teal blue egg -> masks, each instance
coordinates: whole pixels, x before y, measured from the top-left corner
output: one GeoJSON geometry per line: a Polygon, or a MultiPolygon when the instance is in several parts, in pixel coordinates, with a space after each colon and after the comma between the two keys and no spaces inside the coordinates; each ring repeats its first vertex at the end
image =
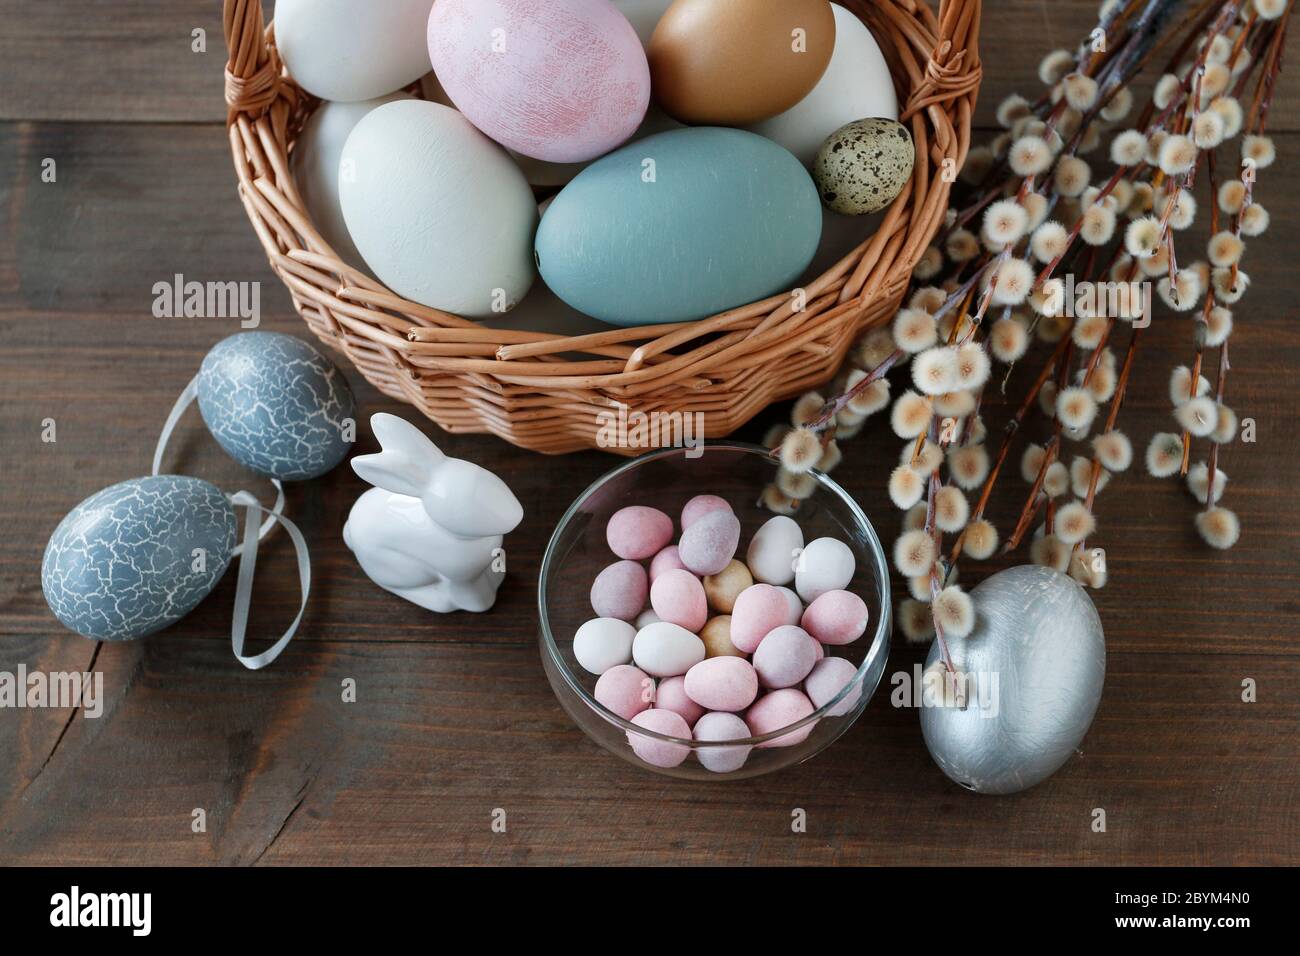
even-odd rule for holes
{"type": "Polygon", "coordinates": [[[587,167],[551,202],[535,237],[538,266],[548,286],[571,307],[613,325],[634,326],[697,320],[791,289],[816,254],[822,227],[822,209],[817,190],[804,166],[790,152],[766,138],[737,129],[701,127],[664,132],[624,147],[587,167]]]}

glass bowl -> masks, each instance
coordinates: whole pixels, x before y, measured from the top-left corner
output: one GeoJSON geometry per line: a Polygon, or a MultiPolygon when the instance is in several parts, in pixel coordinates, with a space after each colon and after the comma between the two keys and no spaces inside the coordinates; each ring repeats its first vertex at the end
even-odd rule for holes
{"type": "Polygon", "coordinates": [[[856,568],[849,589],[866,601],[870,615],[867,630],[854,644],[826,648],[828,654],[847,657],[856,667],[856,674],[842,692],[802,720],[766,734],[723,741],[701,741],[662,735],[627,721],[597,702],[593,694],[597,677],[580,666],[573,655],[573,636],[582,623],[596,616],[590,605],[590,587],[598,572],[618,559],[610,550],[604,533],[611,514],[630,504],[660,508],[673,518],[676,532],[682,507],[694,495],[709,493],[726,499],[742,524],[737,557],[743,561],[750,538],[773,514],[757,502],[764,487],[775,479],[777,464],[764,448],[740,443],[712,442],[692,449],[674,448],[655,451],[616,467],[581,493],[562,517],[546,549],[539,577],[540,650],[545,672],[562,707],[595,743],[640,767],[670,776],[689,779],[743,779],[765,774],[807,759],[831,744],[857,719],[876,690],[887,662],[890,627],[889,571],[885,553],[873,527],[859,505],[839,484],[820,472],[814,472],[815,490],[793,517],[801,526],[805,543],[826,535],[844,541],[854,553],[856,568]],[[671,768],[644,762],[634,750],[657,751],[685,758],[671,768]],[[705,765],[736,767],[726,772],[711,771],[705,765]]]}

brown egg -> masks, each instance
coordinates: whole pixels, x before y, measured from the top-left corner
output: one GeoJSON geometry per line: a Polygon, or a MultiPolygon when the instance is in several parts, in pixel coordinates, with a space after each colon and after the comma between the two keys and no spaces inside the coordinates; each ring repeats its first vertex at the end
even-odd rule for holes
{"type": "Polygon", "coordinates": [[[654,94],[665,111],[680,121],[698,125],[748,125],[779,114],[801,101],[817,84],[830,62],[835,42],[835,17],[829,0],[675,0],[660,20],[648,48],[654,94]]]}

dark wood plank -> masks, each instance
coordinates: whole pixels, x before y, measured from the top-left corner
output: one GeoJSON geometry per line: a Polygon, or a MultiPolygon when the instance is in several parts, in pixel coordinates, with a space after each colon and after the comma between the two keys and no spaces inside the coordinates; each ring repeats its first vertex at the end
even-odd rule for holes
{"type": "MultiPolygon", "coordinates": [[[[845,738],[814,760],[778,774],[735,784],[682,782],[645,774],[601,750],[574,727],[551,696],[534,647],[363,645],[326,642],[256,675],[242,672],[218,645],[161,641],[104,647],[99,660],[109,692],[105,714],[96,720],[75,719],[46,768],[0,806],[0,863],[459,863],[818,864],[978,863],[1169,864],[1294,863],[1300,828],[1292,774],[1300,752],[1300,658],[1277,655],[1111,653],[1101,713],[1077,755],[1045,785],[1008,799],[974,798],[939,774],[921,745],[915,711],[892,707],[883,689],[845,738]],[[1245,675],[1260,681],[1259,703],[1241,703],[1239,684],[1245,675]],[[357,680],[357,703],[342,704],[338,689],[345,676],[357,680]],[[807,833],[791,833],[791,812],[807,811],[807,833]],[[207,812],[207,833],[190,832],[195,807],[207,812]],[[494,809],[506,810],[507,833],[491,831],[494,809]],[[1106,810],[1106,833],[1090,829],[1096,807],[1106,810]]],[[[909,670],[921,653],[911,648],[896,651],[889,670],[909,670]]]]}
{"type": "MultiPolygon", "coordinates": [[[[7,26],[0,38],[0,89],[7,91],[0,103],[0,119],[155,122],[221,122],[224,118],[222,74],[225,60],[219,0],[169,0],[164,5],[140,0],[92,0],[71,5],[54,2],[33,4],[15,0],[0,0],[0,14],[7,26]],[[190,52],[191,30],[206,29],[209,49],[205,55],[190,52]],[[51,67],[57,67],[59,80],[46,81],[51,67]]],[[[1098,0],[984,0],[981,48],[987,64],[977,123],[991,125],[997,103],[1012,91],[1034,98],[1042,89],[1036,78],[1037,63],[1050,49],[1075,46],[1096,24],[1098,0]]],[[[1278,101],[1284,104],[1300,102],[1300,74],[1285,71],[1279,84],[1278,101]]],[[[1275,116],[1277,130],[1297,130],[1295,110],[1288,109],[1275,116]]],[[[274,4],[267,2],[268,19],[274,4]]]]}

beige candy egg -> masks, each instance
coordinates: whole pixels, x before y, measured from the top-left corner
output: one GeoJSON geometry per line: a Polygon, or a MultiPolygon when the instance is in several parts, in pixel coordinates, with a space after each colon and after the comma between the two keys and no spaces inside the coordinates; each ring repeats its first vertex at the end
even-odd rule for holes
{"type": "Polygon", "coordinates": [[[704,576],[703,585],[710,609],[723,614],[730,614],[733,609],[736,598],[740,593],[754,583],[749,570],[743,562],[734,559],[718,574],[704,576]]]}
{"type": "Polygon", "coordinates": [[[823,202],[835,212],[846,215],[863,215],[879,211],[889,205],[904,189],[911,177],[915,162],[915,147],[907,128],[896,121],[883,118],[868,118],[847,124],[828,137],[819,150],[813,166],[813,177],[823,202]]]}
{"type": "Polygon", "coordinates": [[[730,615],[720,615],[710,619],[703,628],[699,635],[705,646],[706,652],[706,659],[724,656],[732,656],[745,657],[743,653],[732,644],[730,636],[730,629],[731,619],[730,615]]]}

